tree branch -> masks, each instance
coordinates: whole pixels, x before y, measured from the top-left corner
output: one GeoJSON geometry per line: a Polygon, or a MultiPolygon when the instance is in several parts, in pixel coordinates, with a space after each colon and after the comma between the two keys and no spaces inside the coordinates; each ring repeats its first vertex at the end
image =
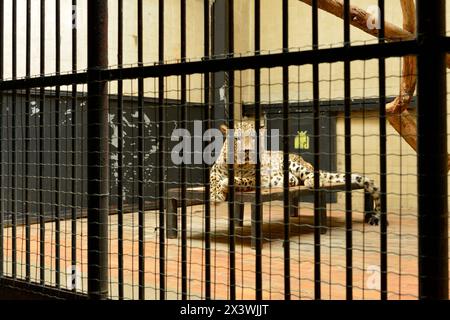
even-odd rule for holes
{"type": "MultiPolygon", "coordinates": [[[[378,31],[376,28],[372,29],[368,27],[367,22],[371,17],[371,14],[364,10],[354,5],[350,5],[350,21],[351,25],[373,36],[378,37],[378,31]]],[[[410,20],[407,28],[403,29],[389,22],[385,22],[385,36],[386,40],[391,41],[411,40],[415,39],[415,34],[406,30],[412,30],[411,26],[415,28],[415,17],[414,20],[410,20]]],[[[318,0],[318,8],[342,19],[344,18],[343,9],[343,0],[318,0]]],[[[401,4],[404,12],[414,8],[414,3],[411,7],[410,3],[401,4]]],[[[306,4],[312,5],[312,0],[298,0],[306,4]]],[[[450,55],[447,55],[447,68],[450,68],[450,55]]]]}

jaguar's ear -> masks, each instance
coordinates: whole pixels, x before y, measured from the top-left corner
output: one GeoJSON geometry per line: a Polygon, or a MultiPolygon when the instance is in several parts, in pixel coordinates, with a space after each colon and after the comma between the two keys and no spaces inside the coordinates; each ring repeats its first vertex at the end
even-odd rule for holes
{"type": "Polygon", "coordinates": [[[225,124],[221,124],[223,125],[219,125],[221,126],[219,127],[221,132],[225,135],[226,135],[228,128],[225,124]]]}
{"type": "MultiPolygon", "coordinates": [[[[265,114],[264,116],[260,118],[260,128],[265,128],[266,118],[265,114]]],[[[245,120],[247,121],[251,121],[252,124],[256,123],[256,118],[252,118],[246,117],[245,120]]]]}

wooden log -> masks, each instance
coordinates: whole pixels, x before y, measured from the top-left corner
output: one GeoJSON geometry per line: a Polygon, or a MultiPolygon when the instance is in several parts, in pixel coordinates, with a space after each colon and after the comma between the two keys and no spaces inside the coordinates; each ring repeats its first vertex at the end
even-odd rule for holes
{"type": "MultiPolygon", "coordinates": [[[[391,125],[413,149],[417,151],[417,129],[416,120],[407,110],[416,89],[416,72],[417,68],[416,63],[416,58],[413,56],[408,56],[403,58],[402,79],[399,96],[392,102],[387,104],[386,113],[388,121],[391,125]]],[[[401,0],[401,5],[403,17],[403,29],[412,34],[416,34],[415,17],[415,5],[413,0],[401,0]]]]}
{"type": "MultiPolygon", "coordinates": [[[[403,58],[402,79],[399,96],[392,102],[387,105],[387,112],[388,116],[394,114],[400,114],[408,108],[416,90],[417,78],[417,65],[415,56],[407,56],[403,58]]],[[[401,5],[403,16],[403,28],[412,34],[416,34],[415,11],[415,5],[413,0],[401,0],[401,5]]],[[[393,123],[397,124],[397,120],[393,120],[393,123]]]]}
{"type": "Polygon", "coordinates": [[[395,113],[387,114],[388,120],[391,125],[412,148],[417,152],[417,128],[416,121],[415,117],[410,114],[408,110],[406,110],[400,113],[395,113]]]}
{"type": "MultiPolygon", "coordinates": [[[[378,36],[378,30],[369,28],[366,23],[372,16],[366,11],[354,5],[350,5],[350,21],[351,25],[365,32],[374,36],[378,36]]],[[[389,22],[385,22],[385,38],[389,41],[411,40],[415,39],[414,33],[405,30],[389,22]]],[[[320,0],[318,3],[318,8],[342,19],[344,18],[343,11],[343,0],[320,0]]],[[[298,0],[306,4],[312,5],[312,0],[298,0]]],[[[447,55],[447,68],[450,68],[450,55],[447,55]]],[[[410,7],[406,7],[406,11],[410,9],[410,7]]]]}
{"type": "MultiPolygon", "coordinates": [[[[361,30],[374,36],[378,36],[378,31],[376,28],[372,29],[368,29],[367,22],[371,18],[371,14],[364,10],[354,5],[350,5],[350,23],[355,27],[361,30]]],[[[406,40],[411,40],[415,38],[414,34],[404,30],[401,28],[389,22],[385,22],[385,34],[386,38],[393,41],[406,40]]],[[[343,1],[339,0],[319,0],[318,3],[318,8],[334,15],[342,19],[344,18],[344,6],[343,1]]],[[[300,0],[300,1],[312,6],[312,0],[300,0]]]]}
{"type": "MultiPolygon", "coordinates": [[[[408,110],[406,110],[399,114],[392,114],[388,115],[389,122],[392,126],[411,147],[417,152],[417,129],[416,120],[414,116],[410,114],[408,110]]],[[[450,154],[448,160],[448,169],[450,172],[450,154]]]]}
{"type": "Polygon", "coordinates": [[[415,27],[416,29],[416,18],[415,14],[416,12],[415,8],[415,4],[413,0],[400,0],[401,2],[401,6],[403,17],[403,29],[413,34],[417,33],[416,32],[415,27]]]}
{"type": "MultiPolygon", "coordinates": [[[[416,120],[407,110],[409,106],[416,89],[417,79],[416,75],[417,71],[416,57],[412,56],[403,57],[402,79],[399,96],[393,101],[387,104],[386,113],[388,121],[392,126],[415,151],[417,151],[417,129],[416,120]]],[[[415,5],[413,0],[401,0],[401,5],[403,17],[403,28],[414,35],[416,33],[415,18],[415,5]]]]}
{"type": "MultiPolygon", "coordinates": [[[[403,58],[402,81],[400,95],[403,105],[409,105],[415,92],[417,83],[417,61],[415,56],[407,56],[403,58]]],[[[401,0],[401,5],[403,16],[403,29],[416,35],[416,26],[415,5],[414,0],[401,0]]],[[[407,109],[405,107],[402,111],[407,109]]]]}
{"type": "MultiPolygon", "coordinates": [[[[395,100],[387,105],[387,117],[389,122],[392,126],[413,149],[417,152],[417,130],[416,119],[407,110],[414,95],[417,83],[417,71],[416,56],[408,56],[403,58],[402,79],[400,94],[395,100]]],[[[415,5],[413,0],[401,0],[401,4],[403,16],[403,27],[405,30],[414,34],[416,33],[415,5]]],[[[450,171],[450,155],[448,161],[448,168],[450,171]]]]}
{"type": "MultiPolygon", "coordinates": [[[[389,122],[392,126],[413,149],[417,152],[417,129],[416,120],[407,110],[414,95],[417,83],[417,65],[415,56],[407,56],[403,58],[402,81],[399,96],[393,101],[387,104],[386,109],[386,115],[389,122]]],[[[387,41],[393,41],[410,40],[415,39],[416,30],[415,29],[416,22],[415,17],[415,5],[413,0],[400,0],[403,17],[403,29],[389,22],[385,22],[385,37],[387,41]]],[[[367,22],[372,17],[368,12],[354,5],[350,5],[350,21],[351,25],[371,35],[378,37],[378,30],[369,28],[367,22]]],[[[344,5],[342,0],[320,0],[318,3],[318,8],[342,19],[344,18],[344,5]]],[[[299,0],[305,4],[312,5],[312,0],[299,0]]],[[[447,53],[447,68],[450,68],[450,55],[447,53]]],[[[449,155],[448,166],[450,171],[450,157],[449,155]]]]}

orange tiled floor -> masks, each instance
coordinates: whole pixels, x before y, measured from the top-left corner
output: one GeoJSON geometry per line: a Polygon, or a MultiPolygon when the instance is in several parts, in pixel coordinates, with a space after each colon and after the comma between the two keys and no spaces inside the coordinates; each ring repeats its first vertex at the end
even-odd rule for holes
{"type": "MultiPolygon", "coordinates": [[[[416,299],[418,290],[417,265],[417,226],[415,213],[402,215],[391,214],[389,218],[388,239],[388,299],[416,299]]],[[[380,258],[380,228],[364,225],[362,214],[354,213],[353,241],[353,279],[355,299],[379,299],[378,285],[380,258]]],[[[301,217],[291,219],[290,253],[291,291],[293,299],[312,299],[314,295],[314,240],[313,217],[311,208],[301,208],[301,217]]],[[[345,224],[343,212],[335,205],[328,210],[330,226],[327,234],[321,236],[321,286],[323,299],[345,299],[346,268],[345,241],[345,224]]],[[[264,206],[264,246],[262,254],[264,299],[284,299],[283,213],[279,202],[264,206]]],[[[203,207],[188,207],[187,261],[188,265],[188,294],[191,299],[204,299],[204,262],[205,256],[203,236],[203,207]]],[[[222,205],[213,210],[211,261],[212,294],[214,299],[228,299],[228,226],[226,205],[222,205]]],[[[250,245],[250,225],[249,208],[246,208],[245,227],[237,229],[236,256],[236,290],[238,299],[255,299],[255,252],[250,245]]],[[[147,299],[157,299],[159,295],[159,248],[158,217],[156,212],[147,212],[145,227],[145,291],[147,299]]],[[[126,298],[133,299],[138,297],[138,214],[129,214],[124,217],[124,286],[126,298]]],[[[166,249],[167,299],[181,299],[181,239],[167,240],[166,249]]],[[[87,291],[87,220],[78,220],[77,248],[79,262],[77,268],[82,278],[78,285],[80,291],[87,291]]],[[[117,216],[110,216],[110,293],[112,298],[117,298],[118,269],[117,216]]],[[[62,284],[66,285],[70,269],[71,237],[70,221],[62,222],[61,241],[61,252],[62,284]]],[[[46,226],[46,282],[53,285],[55,263],[54,224],[49,222],[46,226]]],[[[34,224],[31,229],[31,267],[32,279],[39,280],[39,226],[34,224]]],[[[21,227],[17,229],[18,241],[18,276],[25,276],[25,230],[21,227]]],[[[5,242],[7,259],[11,258],[11,229],[7,229],[5,242]]],[[[5,270],[11,273],[11,264],[6,260],[5,270]]]]}

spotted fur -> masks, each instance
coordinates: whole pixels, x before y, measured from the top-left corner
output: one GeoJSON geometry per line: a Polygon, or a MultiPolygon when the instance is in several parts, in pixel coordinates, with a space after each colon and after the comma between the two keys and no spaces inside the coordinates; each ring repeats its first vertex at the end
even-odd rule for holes
{"type": "MultiPolygon", "coordinates": [[[[254,121],[245,120],[236,124],[234,134],[234,150],[238,150],[238,143],[245,154],[240,156],[245,161],[238,161],[239,153],[235,151],[234,168],[235,175],[234,179],[234,183],[236,191],[254,191],[256,183],[255,161],[250,161],[250,151],[255,149],[248,141],[244,141],[245,137],[255,137],[255,132],[254,121]]],[[[227,128],[222,125],[221,130],[225,135],[225,142],[218,158],[211,169],[211,201],[217,202],[226,201],[229,186],[227,154],[229,139],[226,138],[227,128]]],[[[261,188],[272,188],[283,187],[284,176],[283,171],[283,152],[279,151],[273,151],[261,150],[261,188]]],[[[314,167],[303,159],[300,155],[293,154],[289,154],[289,187],[304,185],[310,188],[314,188],[314,167]]],[[[380,220],[380,196],[379,189],[375,186],[374,181],[366,177],[356,174],[351,174],[351,183],[357,185],[362,188],[372,196],[374,203],[374,212],[368,219],[369,225],[378,225],[380,220]]],[[[319,179],[320,187],[335,183],[345,183],[346,179],[345,174],[320,171],[320,175],[319,179]]]]}

